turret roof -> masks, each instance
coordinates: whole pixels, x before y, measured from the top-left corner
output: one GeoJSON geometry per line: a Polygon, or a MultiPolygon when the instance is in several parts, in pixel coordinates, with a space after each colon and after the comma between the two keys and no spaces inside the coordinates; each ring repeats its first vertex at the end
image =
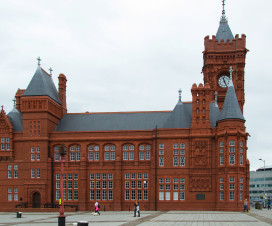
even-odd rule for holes
{"type": "Polygon", "coordinates": [[[232,67],[230,70],[230,78],[228,87],[226,95],[224,102],[223,109],[222,109],[220,117],[218,121],[226,119],[238,119],[245,120],[241,111],[237,98],[235,90],[233,85],[232,78],[232,67]]]}
{"type": "Polygon", "coordinates": [[[51,75],[50,75],[43,70],[39,65],[26,90],[22,96],[47,96],[51,98],[60,104],[61,104],[61,102],[58,95],[58,92],[52,79],[51,75]]]}
{"type": "Polygon", "coordinates": [[[15,106],[14,107],[7,115],[9,116],[10,122],[11,122],[13,126],[13,130],[18,132],[22,132],[23,131],[22,122],[22,114],[17,110],[15,106]]]}

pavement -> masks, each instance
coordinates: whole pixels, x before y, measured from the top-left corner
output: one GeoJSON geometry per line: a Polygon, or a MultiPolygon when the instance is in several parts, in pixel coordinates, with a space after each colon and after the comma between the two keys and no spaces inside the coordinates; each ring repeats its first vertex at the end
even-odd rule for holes
{"type": "MultiPolygon", "coordinates": [[[[177,226],[175,225],[182,226],[264,226],[272,225],[272,210],[262,209],[264,210],[257,210],[253,209],[249,213],[237,212],[206,211],[141,211],[141,217],[133,217],[133,212],[123,211],[113,211],[101,212],[101,215],[95,216],[89,212],[72,212],[66,213],[66,226],[75,225],[80,221],[84,221],[89,223],[89,225],[114,226],[120,225],[127,226],[139,225],[142,226],[177,226]]],[[[16,212],[0,212],[0,226],[13,226],[17,225],[22,226],[51,226],[58,225],[58,213],[46,213],[28,212],[22,213],[22,218],[16,218],[16,212]]]]}

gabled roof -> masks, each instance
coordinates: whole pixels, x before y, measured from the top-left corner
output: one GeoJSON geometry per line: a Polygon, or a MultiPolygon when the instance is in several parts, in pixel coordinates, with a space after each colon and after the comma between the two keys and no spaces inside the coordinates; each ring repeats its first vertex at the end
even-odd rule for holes
{"type": "Polygon", "coordinates": [[[227,39],[229,39],[231,43],[234,38],[234,37],[230,28],[228,24],[228,22],[226,18],[222,16],[220,22],[220,24],[218,30],[216,34],[216,40],[217,38],[218,42],[221,42],[222,38],[223,39],[225,43],[227,39]]]}
{"type": "Polygon", "coordinates": [[[13,126],[13,130],[17,132],[21,132],[23,131],[22,120],[22,114],[14,107],[8,114],[10,122],[11,122],[13,126]]]}
{"type": "Polygon", "coordinates": [[[61,104],[61,102],[58,95],[58,92],[52,79],[51,75],[50,75],[43,70],[39,65],[26,90],[22,96],[47,96],[51,98],[57,102],[57,103],[61,104]]]}
{"type": "Polygon", "coordinates": [[[224,102],[223,108],[221,112],[220,117],[218,121],[226,119],[240,119],[245,121],[245,120],[241,111],[237,98],[233,84],[232,80],[232,76],[231,74],[230,78],[226,96],[224,102]]]}

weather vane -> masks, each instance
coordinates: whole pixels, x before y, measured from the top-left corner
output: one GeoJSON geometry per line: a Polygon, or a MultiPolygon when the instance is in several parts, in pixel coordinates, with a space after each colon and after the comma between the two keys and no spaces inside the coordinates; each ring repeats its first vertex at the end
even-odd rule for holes
{"type": "Polygon", "coordinates": [[[50,73],[51,76],[52,74],[53,68],[52,70],[51,66],[49,69],[50,73]]]}
{"type": "Polygon", "coordinates": [[[179,99],[181,102],[181,95],[182,91],[181,88],[178,90],[179,94],[179,99]]]}
{"type": "Polygon", "coordinates": [[[230,71],[229,69],[230,74],[230,78],[232,81],[232,74],[233,70],[231,65],[230,67],[230,71]]]}

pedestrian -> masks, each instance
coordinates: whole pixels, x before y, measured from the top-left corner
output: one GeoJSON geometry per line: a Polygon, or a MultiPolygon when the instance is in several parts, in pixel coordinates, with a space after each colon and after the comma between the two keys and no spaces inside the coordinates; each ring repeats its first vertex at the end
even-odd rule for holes
{"type": "Polygon", "coordinates": [[[138,217],[140,217],[140,211],[139,206],[139,202],[137,202],[137,209],[138,217]]]}
{"type": "Polygon", "coordinates": [[[243,212],[247,211],[248,213],[248,202],[246,198],[244,201],[244,208],[243,212]]]}
{"type": "Polygon", "coordinates": [[[137,199],[134,203],[134,217],[136,217],[137,205],[138,201],[137,203],[137,199]]]}
{"type": "Polygon", "coordinates": [[[271,210],[271,201],[272,200],[268,199],[268,210],[271,210]]]}
{"type": "Polygon", "coordinates": [[[100,214],[99,210],[100,206],[98,202],[96,202],[95,205],[95,213],[98,213],[100,216],[100,214]]]}

